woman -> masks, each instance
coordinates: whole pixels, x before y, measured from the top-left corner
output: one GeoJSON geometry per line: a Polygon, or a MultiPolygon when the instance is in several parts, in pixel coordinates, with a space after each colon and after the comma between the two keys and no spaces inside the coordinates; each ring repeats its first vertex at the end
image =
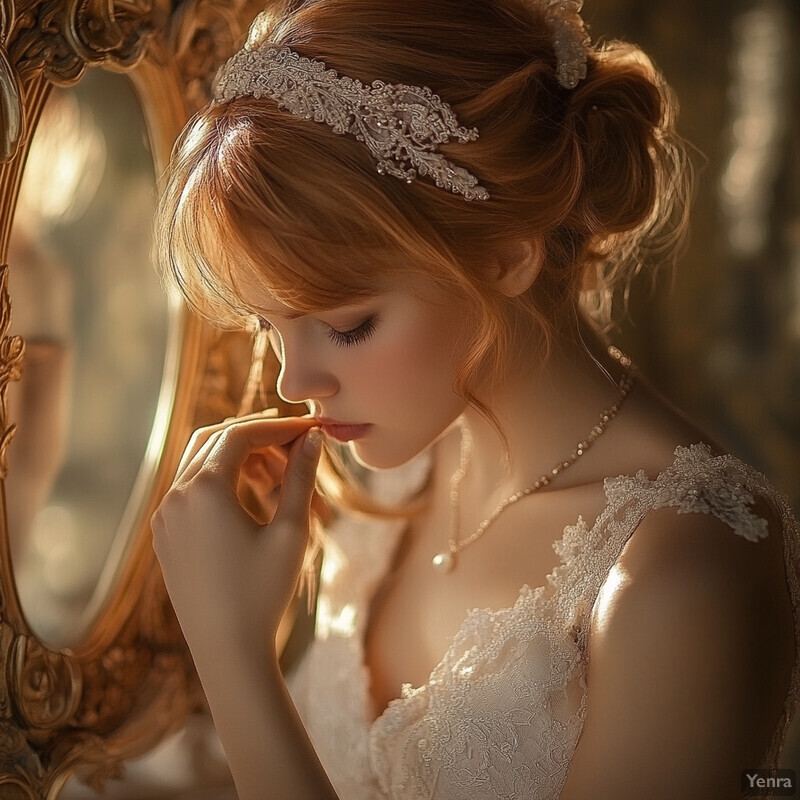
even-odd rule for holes
{"type": "Polygon", "coordinates": [[[312,414],[288,420],[253,415],[196,432],[152,527],[166,584],[196,662],[241,798],[738,798],[743,772],[777,767],[797,679],[797,527],[786,505],[754,470],[720,451],[658,395],[597,332],[614,286],[635,270],[645,249],[663,252],[679,238],[685,216],[686,170],[673,125],[674,106],[660,76],[640,50],[619,43],[591,46],[574,1],[472,0],[314,0],[268,10],[253,24],[248,44],[219,71],[215,101],[189,124],[175,151],[160,211],[159,246],[165,270],[193,307],[221,324],[260,319],[283,363],[277,389],[288,402],[309,402],[312,414]],[[356,497],[344,474],[339,476],[339,513],[328,526],[318,603],[317,635],[288,691],[276,662],[275,631],[296,589],[308,540],[314,483],[323,438],[329,456],[341,441],[368,476],[369,497],[356,497]],[[281,483],[278,507],[244,510],[242,486],[259,485],[262,498],[281,483]]]}

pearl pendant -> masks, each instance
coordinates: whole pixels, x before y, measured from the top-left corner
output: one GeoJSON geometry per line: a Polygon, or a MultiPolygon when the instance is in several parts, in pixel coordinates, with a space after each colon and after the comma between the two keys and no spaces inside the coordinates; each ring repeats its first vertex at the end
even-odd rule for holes
{"type": "Polygon", "coordinates": [[[447,573],[454,567],[454,560],[452,554],[447,552],[443,552],[434,556],[432,560],[432,564],[435,570],[442,573],[447,573]]]}

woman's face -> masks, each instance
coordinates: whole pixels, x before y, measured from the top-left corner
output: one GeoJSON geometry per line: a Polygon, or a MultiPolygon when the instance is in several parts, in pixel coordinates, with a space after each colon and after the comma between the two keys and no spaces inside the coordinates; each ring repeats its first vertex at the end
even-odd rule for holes
{"type": "Polygon", "coordinates": [[[362,426],[354,430],[323,426],[323,430],[339,439],[347,439],[356,461],[374,469],[391,468],[405,463],[430,445],[448,429],[466,407],[465,401],[454,392],[453,385],[465,347],[471,315],[464,300],[431,282],[417,277],[407,278],[404,286],[397,280],[373,298],[300,317],[265,293],[260,297],[248,297],[250,307],[269,322],[271,342],[282,363],[277,391],[286,402],[312,401],[315,415],[325,422],[362,426]]]}

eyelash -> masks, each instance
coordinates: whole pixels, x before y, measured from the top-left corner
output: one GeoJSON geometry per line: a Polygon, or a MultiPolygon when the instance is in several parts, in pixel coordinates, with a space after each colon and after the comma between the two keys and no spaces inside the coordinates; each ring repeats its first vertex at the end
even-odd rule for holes
{"type": "MultiPolygon", "coordinates": [[[[374,333],[376,326],[376,319],[374,316],[369,318],[355,328],[347,331],[340,331],[329,327],[328,334],[329,339],[335,344],[340,347],[351,347],[359,344],[370,338],[374,333]]],[[[262,330],[272,331],[273,327],[267,320],[262,317],[258,317],[259,324],[262,330]]]]}
{"type": "Polygon", "coordinates": [[[370,317],[355,328],[344,332],[329,327],[328,336],[332,342],[341,347],[351,347],[359,344],[367,340],[373,335],[376,325],[376,317],[370,317]]]}

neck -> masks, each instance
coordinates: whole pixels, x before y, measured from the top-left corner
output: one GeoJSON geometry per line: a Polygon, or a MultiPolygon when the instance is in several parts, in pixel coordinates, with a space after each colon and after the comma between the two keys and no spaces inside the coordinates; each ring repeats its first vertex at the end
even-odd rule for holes
{"type": "MultiPolygon", "coordinates": [[[[532,485],[539,477],[572,455],[579,441],[585,440],[603,412],[618,399],[622,368],[608,353],[599,336],[585,324],[573,335],[558,334],[554,339],[550,355],[543,364],[535,357],[536,349],[526,349],[508,367],[501,381],[479,395],[495,413],[508,441],[508,453],[504,451],[503,442],[489,422],[470,406],[464,413],[464,419],[472,433],[472,454],[460,491],[462,533],[470,531],[479,524],[498,503],[515,492],[532,485]]],[[[591,474],[591,455],[586,455],[556,478],[553,488],[579,484],[591,474]]]]}

